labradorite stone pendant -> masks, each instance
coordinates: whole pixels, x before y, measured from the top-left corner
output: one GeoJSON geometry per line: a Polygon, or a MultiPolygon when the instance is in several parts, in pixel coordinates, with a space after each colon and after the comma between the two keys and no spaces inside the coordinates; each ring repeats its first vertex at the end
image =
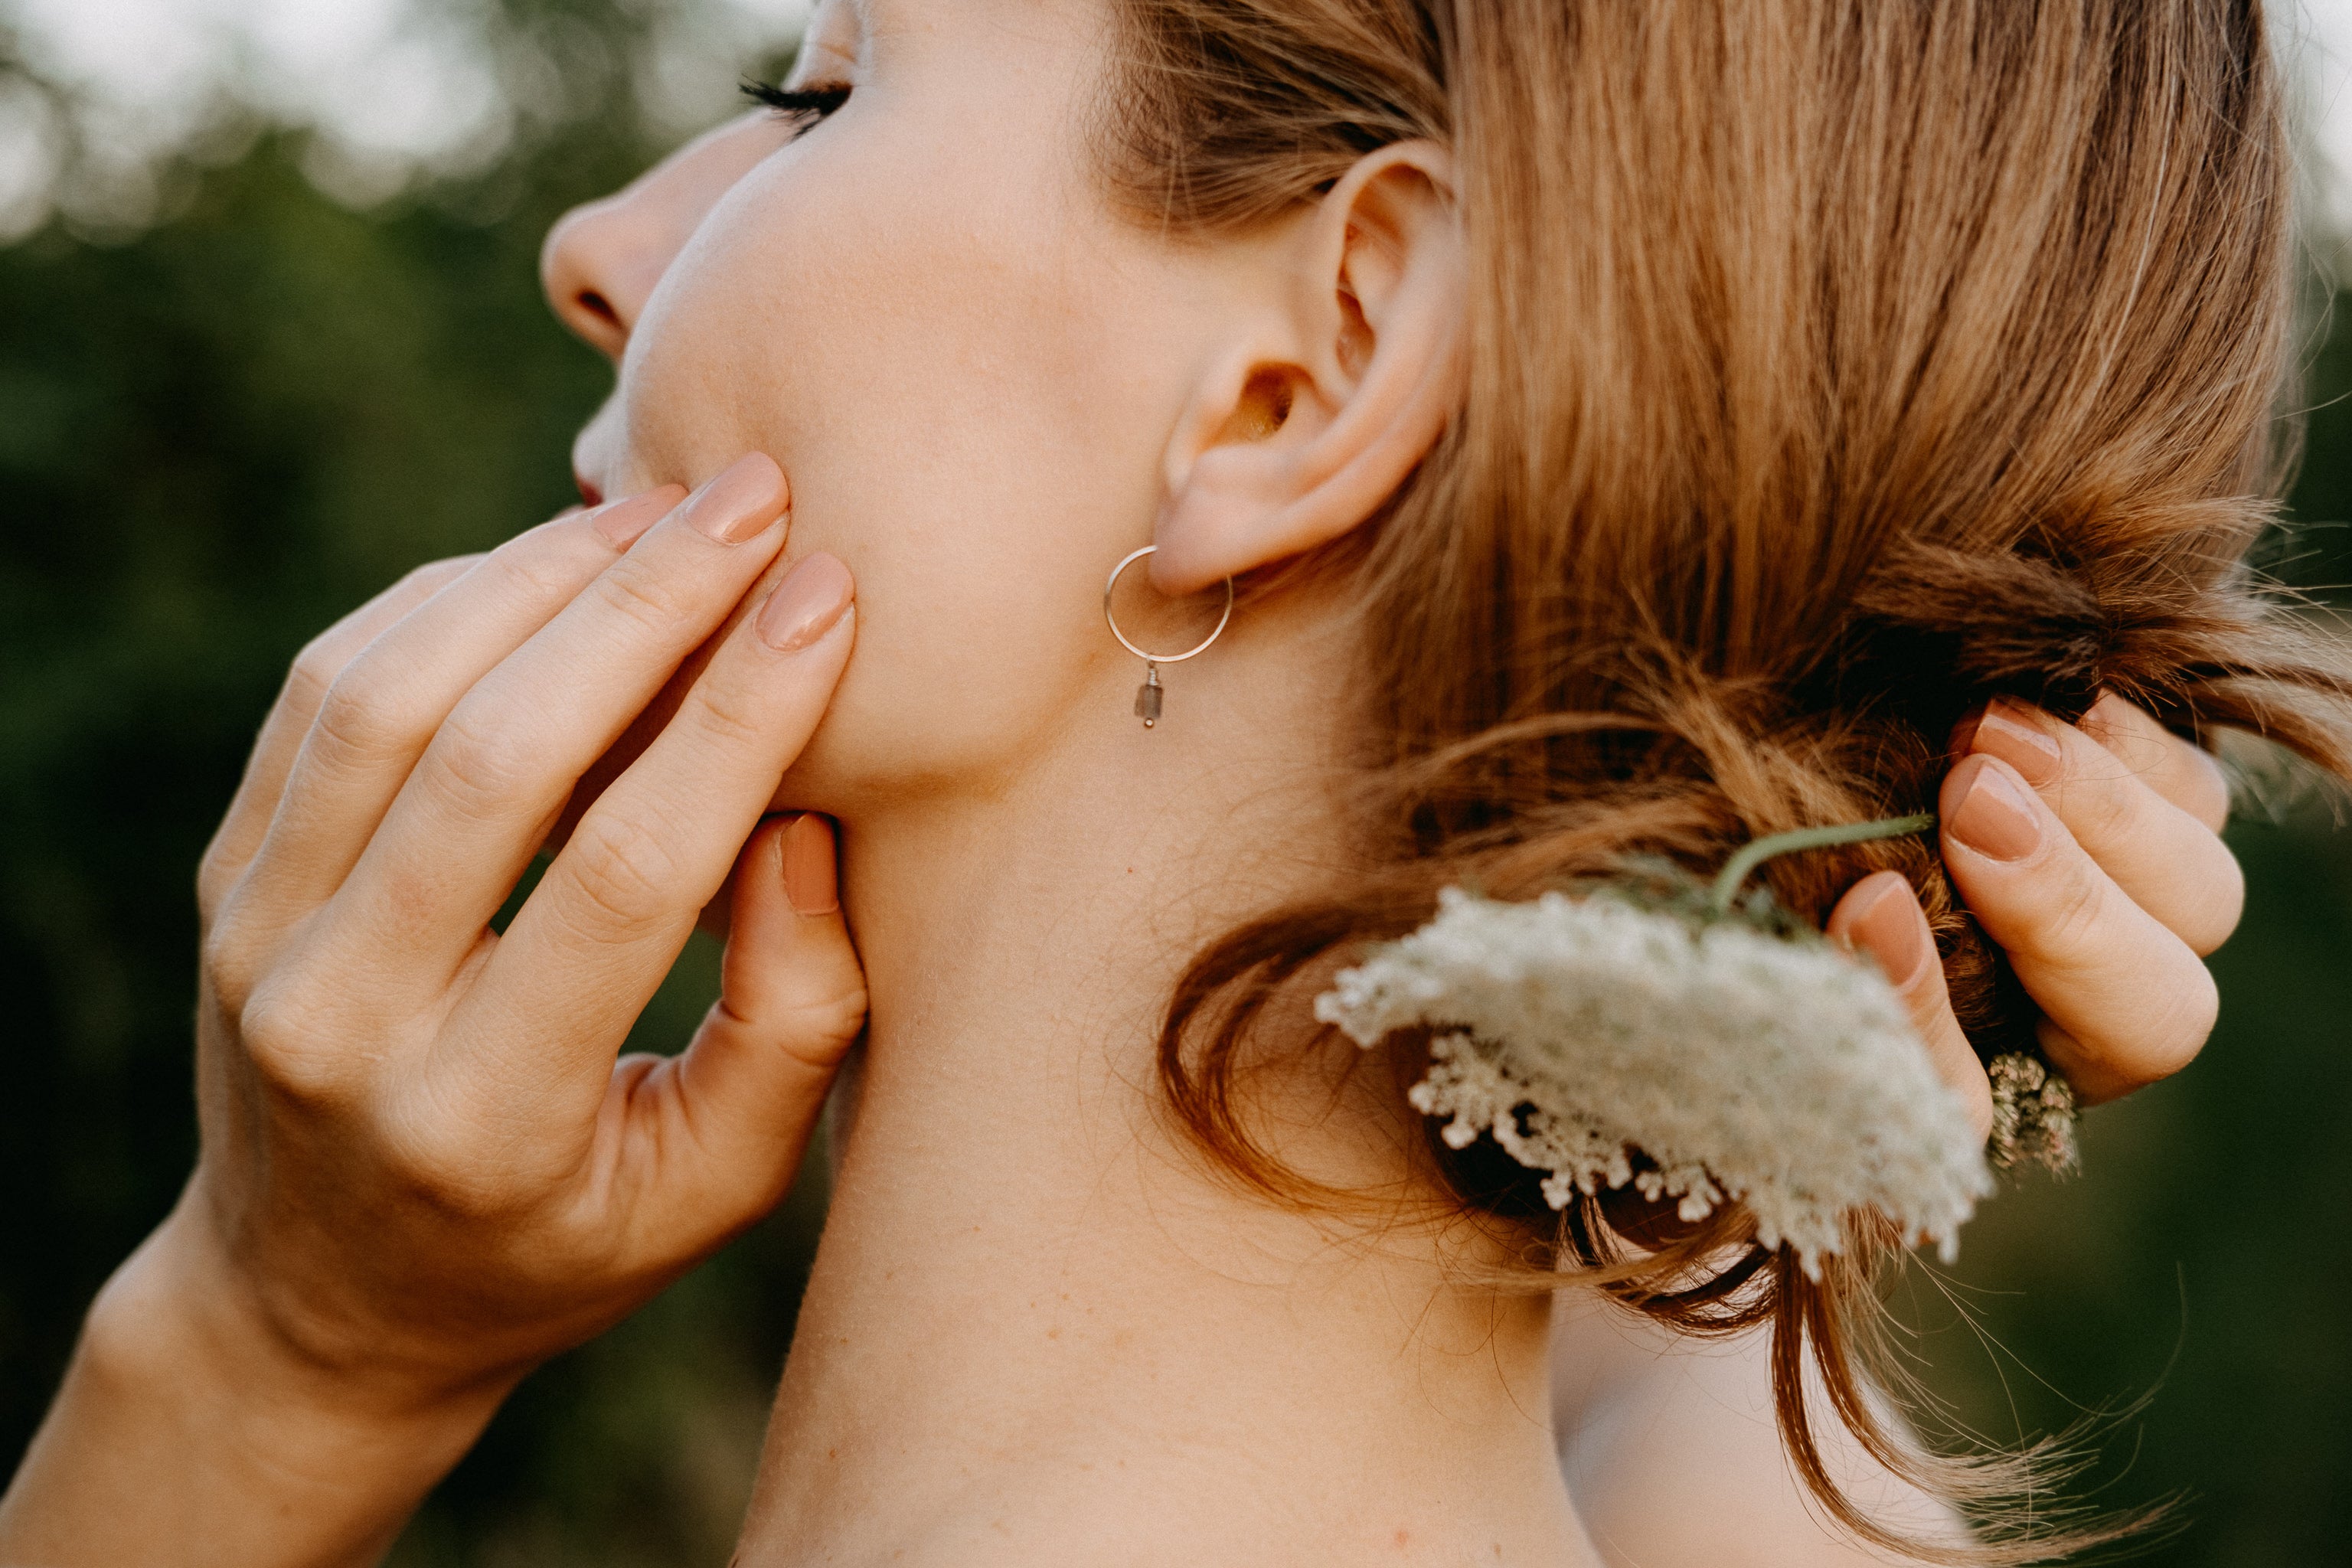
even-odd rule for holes
{"type": "Polygon", "coordinates": [[[1104,590],[1104,614],[1107,626],[1119,644],[1147,665],[1147,677],[1137,694],[1132,710],[1147,730],[1155,728],[1163,711],[1164,692],[1157,668],[1160,662],[1182,662],[1206,651],[1224,631],[1233,613],[1234,591],[1230,577],[1223,582],[1225,603],[1215,626],[1196,645],[1182,652],[1160,655],[1138,646],[1120,630],[1113,608],[1113,598],[1121,574],[1136,563],[1155,552],[1157,545],[1145,545],[1125,556],[1111,571],[1104,590]]]}

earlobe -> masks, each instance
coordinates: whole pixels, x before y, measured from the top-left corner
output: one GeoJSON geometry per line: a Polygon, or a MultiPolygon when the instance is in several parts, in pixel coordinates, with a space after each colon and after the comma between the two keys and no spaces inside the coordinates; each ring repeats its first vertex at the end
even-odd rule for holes
{"type": "Polygon", "coordinates": [[[1459,403],[1465,258],[1450,191],[1450,160],[1435,144],[1412,142],[1370,153],[1318,205],[1293,247],[1270,255],[1265,310],[1203,377],[1171,438],[1166,461],[1168,494],[1154,534],[1151,578],[1160,592],[1181,595],[1335,540],[1378,514],[1438,440],[1459,403]]]}

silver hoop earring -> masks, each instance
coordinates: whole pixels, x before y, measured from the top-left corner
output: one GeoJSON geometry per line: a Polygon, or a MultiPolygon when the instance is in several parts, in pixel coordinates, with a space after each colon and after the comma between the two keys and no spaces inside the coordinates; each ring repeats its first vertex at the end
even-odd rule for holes
{"type": "Polygon", "coordinates": [[[1155,728],[1161,714],[1164,690],[1158,675],[1158,666],[1183,661],[1200,655],[1216,641],[1230,621],[1234,605],[1234,589],[1231,576],[1224,580],[1225,604],[1218,623],[1203,640],[1187,651],[1172,654],[1154,654],[1136,646],[1118,627],[1112,608],[1112,596],[1121,574],[1135,563],[1155,552],[1157,545],[1147,545],[1129,553],[1114,567],[1105,586],[1104,616],[1115,638],[1129,652],[1147,662],[1147,679],[1137,693],[1133,712],[1141,719],[1146,729],[1155,728]]]}

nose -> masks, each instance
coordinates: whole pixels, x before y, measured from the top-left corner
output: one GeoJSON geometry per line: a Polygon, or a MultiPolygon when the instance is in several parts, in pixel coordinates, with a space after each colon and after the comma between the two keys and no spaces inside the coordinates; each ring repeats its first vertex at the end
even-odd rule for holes
{"type": "Polygon", "coordinates": [[[761,110],[708,133],[667,158],[620,192],[571,210],[551,229],[541,253],[541,280],[551,305],[568,330],[617,363],[663,274],[711,209],[730,186],[789,137],[789,129],[772,114],[761,110]]]}
{"type": "Polygon", "coordinates": [[[679,243],[646,220],[652,216],[630,190],[571,210],[550,232],[541,258],[542,282],[551,305],[561,321],[574,334],[615,362],[621,357],[637,318],[679,243]]]}

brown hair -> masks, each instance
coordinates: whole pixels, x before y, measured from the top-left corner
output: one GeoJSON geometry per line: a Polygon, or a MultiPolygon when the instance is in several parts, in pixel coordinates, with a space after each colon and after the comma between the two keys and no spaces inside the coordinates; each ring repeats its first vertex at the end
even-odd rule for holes
{"type": "MultiPolygon", "coordinates": [[[[2011,693],[2074,717],[2107,689],[2187,729],[2225,723],[2271,735],[2341,773],[2352,761],[2347,660],[2265,593],[2242,561],[2271,513],[2289,321],[2289,176],[2278,82],[2257,0],[1123,0],[1123,61],[1104,128],[1109,177],[1139,218],[1180,231],[1242,229],[1314,198],[1369,150],[1419,136],[1454,148],[1470,265],[1468,388],[1459,416],[1352,563],[1379,636],[1361,653],[1382,700],[1370,771],[1385,850],[1372,868],[1224,937],[1192,963],[1165,1020],[1160,1074],[1179,1121],[1226,1170],[1277,1195],[1305,1190],[1252,1132],[1235,1089],[1268,1002],[1337,955],[1419,924],[1448,882],[1519,898],[1648,852],[1708,869],[1753,836],[1930,806],[1954,722],[1990,694],[2011,693]]],[[[2030,1473],[2014,1464],[1922,1457],[1888,1433],[1856,1368],[1877,1321],[1873,1278],[1897,1248],[1857,1216],[1854,1246],[1819,1280],[1757,1247],[1737,1210],[1652,1255],[1624,1252],[1640,1205],[1589,1199],[1555,1216],[1490,1146],[1456,1156],[1429,1145],[1460,1206],[1520,1226],[1540,1267],[1591,1267],[1628,1304],[1697,1332],[1772,1322],[1777,1405],[1787,1447],[1812,1491],[1859,1536],[1935,1562],[2032,1562],[2116,1534],[2114,1523],[1984,1529],[1968,1548],[1906,1541],[1838,1494],[1814,1442],[1800,1377],[1810,1348],[1838,1415],[1887,1468],[1944,1496],[1977,1503],[2030,1473]]],[[[1893,866],[1918,888],[1953,973],[1955,1006],[1988,1054],[2032,1021],[1923,840],[1783,858],[1767,874],[1778,900],[1816,921],[1859,874],[1893,866]]]]}

